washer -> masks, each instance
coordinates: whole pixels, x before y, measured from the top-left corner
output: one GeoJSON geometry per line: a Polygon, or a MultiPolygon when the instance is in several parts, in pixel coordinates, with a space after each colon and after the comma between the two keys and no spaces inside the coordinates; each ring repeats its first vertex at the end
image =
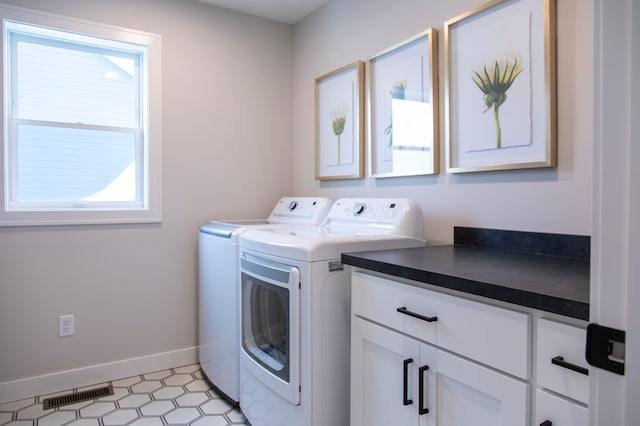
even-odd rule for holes
{"type": "Polygon", "coordinates": [[[248,230],[240,236],[241,336],[240,367],[240,408],[253,426],[340,426],[349,424],[350,296],[350,275],[342,266],[340,259],[343,252],[426,246],[422,211],[416,203],[407,199],[340,199],[334,203],[322,226],[298,228],[288,227],[248,230]]]}
{"type": "Polygon", "coordinates": [[[199,362],[207,378],[229,401],[238,404],[239,393],[239,282],[238,237],[248,229],[282,226],[304,226],[321,224],[333,202],[329,198],[291,197],[279,199],[268,219],[211,221],[200,226],[199,235],[199,362]]]}

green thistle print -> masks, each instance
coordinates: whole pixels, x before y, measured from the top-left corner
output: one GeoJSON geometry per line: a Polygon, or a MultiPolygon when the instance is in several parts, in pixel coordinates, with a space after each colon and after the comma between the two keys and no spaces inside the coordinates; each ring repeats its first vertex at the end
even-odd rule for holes
{"type": "Polygon", "coordinates": [[[496,131],[497,148],[502,148],[502,137],[499,113],[500,107],[504,104],[507,99],[507,91],[523,70],[522,65],[515,56],[511,64],[509,60],[501,60],[489,65],[485,65],[481,71],[473,71],[472,79],[476,85],[483,93],[483,99],[486,107],[483,113],[493,108],[496,131]]]}
{"type": "Polygon", "coordinates": [[[346,114],[339,115],[334,111],[332,121],[332,128],[334,133],[337,137],[338,147],[338,166],[341,162],[341,135],[344,131],[346,120],[346,114]]]}
{"type": "MultiPolygon", "coordinates": [[[[400,99],[405,100],[405,93],[407,86],[407,80],[397,80],[394,84],[390,93],[393,100],[394,99],[400,99]]],[[[384,134],[389,135],[389,142],[388,146],[391,147],[393,142],[393,129],[392,125],[394,120],[391,117],[391,122],[389,126],[385,129],[384,134]]]]}

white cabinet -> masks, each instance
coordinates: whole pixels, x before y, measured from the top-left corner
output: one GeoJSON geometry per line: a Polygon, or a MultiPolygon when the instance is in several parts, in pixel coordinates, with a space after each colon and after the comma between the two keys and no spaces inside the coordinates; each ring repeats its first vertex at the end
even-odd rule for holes
{"type": "Polygon", "coordinates": [[[477,354],[495,365],[506,359],[508,368],[528,377],[530,319],[527,315],[402,284],[382,278],[354,272],[352,280],[351,377],[351,425],[381,425],[463,426],[527,425],[529,417],[529,383],[465,358],[477,354]],[[510,362],[514,354],[525,354],[516,362],[510,362]]]}
{"type": "Polygon", "coordinates": [[[432,426],[493,426],[498,425],[521,426],[584,426],[588,424],[589,379],[584,353],[586,334],[584,327],[559,321],[539,311],[508,309],[355,270],[352,274],[351,370],[351,426],[399,425],[432,426]]]}

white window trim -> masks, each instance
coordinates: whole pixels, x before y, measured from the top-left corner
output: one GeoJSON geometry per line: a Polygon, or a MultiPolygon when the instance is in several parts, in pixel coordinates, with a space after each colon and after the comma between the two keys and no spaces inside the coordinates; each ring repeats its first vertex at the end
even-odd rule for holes
{"type": "Polygon", "coordinates": [[[148,148],[145,153],[144,166],[148,172],[148,179],[146,207],[138,209],[83,210],[81,207],[67,210],[29,211],[10,210],[7,183],[7,173],[9,161],[5,139],[7,133],[5,117],[7,94],[7,57],[4,28],[0,36],[1,40],[3,62],[1,94],[3,101],[0,105],[0,112],[2,119],[0,175],[0,226],[73,225],[121,223],[154,223],[161,222],[161,39],[159,35],[127,29],[16,7],[0,4],[0,17],[3,22],[7,20],[16,21],[105,38],[147,46],[147,65],[149,69],[147,85],[143,89],[143,98],[148,98],[148,116],[144,128],[148,135],[148,148]]]}

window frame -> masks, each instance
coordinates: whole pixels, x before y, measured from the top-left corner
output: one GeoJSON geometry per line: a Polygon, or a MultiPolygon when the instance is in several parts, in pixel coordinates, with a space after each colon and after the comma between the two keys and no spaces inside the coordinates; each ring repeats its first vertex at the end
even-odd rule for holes
{"type": "MultiPolygon", "coordinates": [[[[161,223],[160,177],[161,117],[160,91],[161,87],[161,39],[159,35],[10,6],[0,5],[0,16],[2,23],[1,46],[3,55],[2,80],[2,102],[0,106],[2,117],[2,144],[0,168],[0,226],[67,225],[123,223],[161,223]],[[100,202],[62,204],[55,202],[16,202],[11,200],[13,179],[10,175],[16,164],[11,151],[10,133],[17,131],[18,124],[29,122],[41,125],[47,121],[7,117],[11,100],[10,80],[7,73],[11,71],[7,35],[7,24],[11,26],[25,25],[38,27],[45,37],[49,29],[79,34],[78,38],[85,41],[99,38],[105,41],[104,46],[121,46],[120,43],[135,44],[143,47],[145,60],[140,61],[140,71],[148,77],[142,79],[140,109],[142,116],[140,130],[143,135],[136,135],[136,143],[142,143],[142,158],[136,157],[136,165],[143,168],[141,179],[136,181],[136,191],[141,191],[136,203],[100,202]]],[[[122,128],[89,124],[71,127],[122,131],[128,128],[122,128]]]]}

